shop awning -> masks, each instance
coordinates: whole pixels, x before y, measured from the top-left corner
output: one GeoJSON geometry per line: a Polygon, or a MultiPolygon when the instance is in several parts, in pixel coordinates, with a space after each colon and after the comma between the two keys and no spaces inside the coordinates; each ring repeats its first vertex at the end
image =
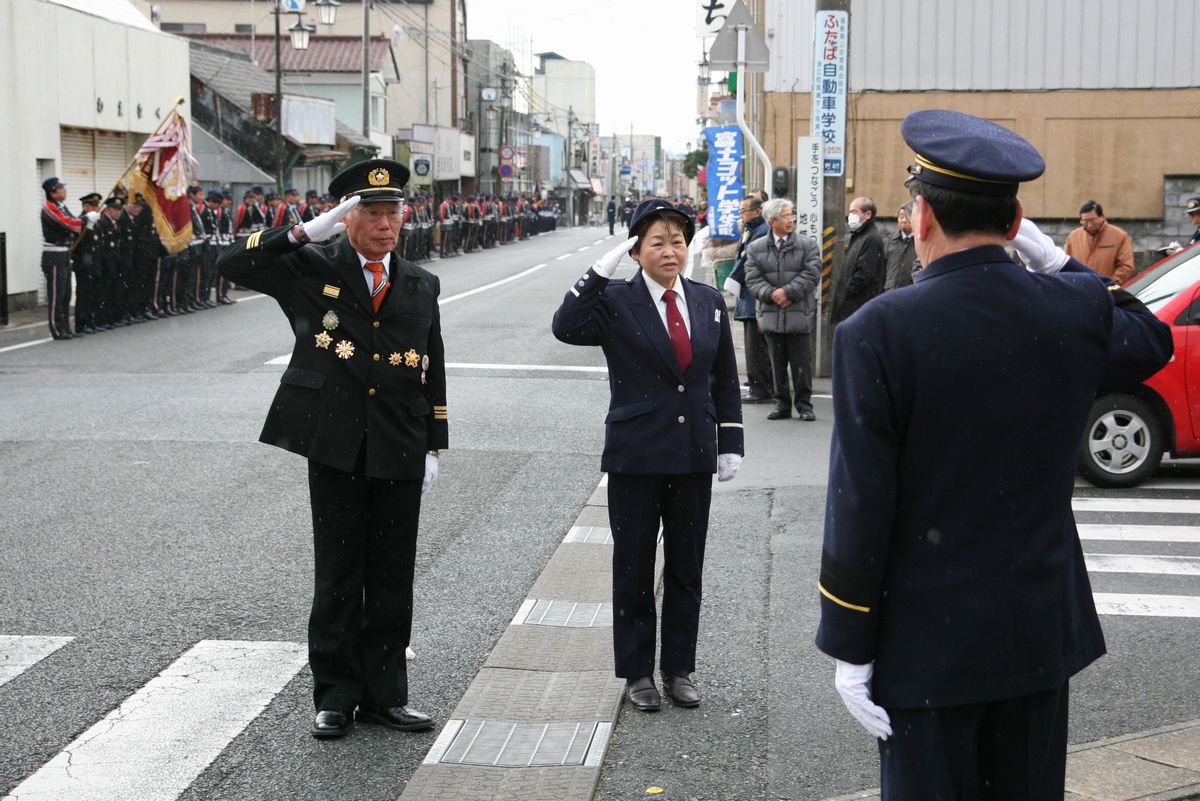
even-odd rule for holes
{"type": "Polygon", "coordinates": [[[591,184],[585,173],[581,170],[572,168],[568,170],[570,181],[570,187],[573,189],[581,189],[591,191],[591,184]]]}

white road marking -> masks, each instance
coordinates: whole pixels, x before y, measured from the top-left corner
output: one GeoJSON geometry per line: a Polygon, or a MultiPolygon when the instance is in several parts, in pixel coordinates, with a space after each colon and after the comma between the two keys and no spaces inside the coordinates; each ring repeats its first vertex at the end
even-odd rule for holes
{"type": "Polygon", "coordinates": [[[1171,513],[1179,514],[1200,514],[1200,500],[1186,499],[1142,498],[1074,497],[1072,501],[1072,508],[1079,512],[1171,513]]]}
{"type": "Polygon", "coordinates": [[[573,254],[569,253],[558,256],[555,260],[563,260],[571,257],[573,254]]]}
{"type": "Polygon", "coordinates": [[[306,647],[301,643],[274,642],[201,641],[10,792],[5,801],[174,801],[244,728],[255,719],[306,662],[306,647]]]}
{"type": "Polygon", "coordinates": [[[1200,543],[1200,529],[1192,527],[1174,526],[1141,525],[1078,524],[1080,540],[1116,541],[1200,543]]]}
{"type": "Polygon", "coordinates": [[[464,369],[511,371],[579,372],[590,373],[607,373],[606,367],[567,365],[539,365],[515,364],[463,363],[446,363],[447,369],[464,369]]]}
{"type": "Polygon", "coordinates": [[[267,365],[285,365],[289,363],[292,355],[291,353],[271,359],[263,364],[267,365]]]}
{"type": "Polygon", "coordinates": [[[439,306],[443,306],[463,298],[471,296],[519,279],[535,272],[547,266],[547,263],[540,263],[528,269],[508,277],[475,288],[471,290],[448,297],[439,299],[439,306]]]}
{"type": "Polygon", "coordinates": [[[1087,553],[1084,558],[1088,572],[1154,574],[1163,575],[1178,575],[1195,576],[1200,575],[1200,557],[1184,556],[1145,555],[1098,553],[1087,553]]]}
{"type": "Polygon", "coordinates": [[[578,253],[583,252],[589,249],[592,246],[588,245],[590,246],[583,246],[577,249],[576,252],[578,253]]]}
{"type": "Polygon", "coordinates": [[[73,637],[38,636],[34,635],[0,635],[0,685],[5,684],[74,639],[73,637]]]}
{"type": "Polygon", "coordinates": [[[1103,593],[1094,593],[1097,610],[1100,614],[1115,615],[1200,618],[1200,597],[1196,596],[1103,593]]]}
{"type": "Polygon", "coordinates": [[[598,245],[604,242],[606,238],[602,238],[597,240],[592,243],[592,246],[598,245]]]}
{"type": "Polygon", "coordinates": [[[8,352],[49,342],[54,341],[52,337],[46,337],[48,338],[39,339],[0,348],[0,353],[8,352]]]}

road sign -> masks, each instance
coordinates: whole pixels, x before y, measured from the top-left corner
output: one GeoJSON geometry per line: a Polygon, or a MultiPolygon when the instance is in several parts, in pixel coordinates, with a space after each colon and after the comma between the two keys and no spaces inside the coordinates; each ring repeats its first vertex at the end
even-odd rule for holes
{"type": "Polygon", "coordinates": [[[507,161],[512,159],[515,154],[513,147],[508,145],[502,145],[499,149],[499,157],[503,160],[507,161]]]}
{"type": "Polygon", "coordinates": [[[511,164],[506,163],[500,165],[498,169],[498,174],[500,178],[505,180],[510,179],[514,176],[515,171],[514,168],[511,164]]]}
{"type": "Polygon", "coordinates": [[[280,9],[282,13],[303,13],[305,9],[306,0],[280,0],[280,9]]]}
{"type": "Polygon", "coordinates": [[[745,72],[765,72],[769,65],[770,54],[762,33],[752,19],[743,0],[738,0],[729,13],[708,54],[711,69],[728,70],[737,70],[737,28],[745,28],[745,72]]]}

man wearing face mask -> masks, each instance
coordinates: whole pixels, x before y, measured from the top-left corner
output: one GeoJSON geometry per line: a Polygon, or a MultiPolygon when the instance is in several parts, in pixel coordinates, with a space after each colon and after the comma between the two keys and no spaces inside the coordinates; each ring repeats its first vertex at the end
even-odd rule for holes
{"type": "Polygon", "coordinates": [[[1029,142],[999,124],[950,110],[923,110],[908,115],[900,131],[917,158],[907,185],[914,202],[913,232],[923,269],[912,287],[877,297],[837,327],[832,351],[834,418],[819,595],[818,648],[836,660],[835,685],[851,715],[878,741],[882,801],[945,799],[1061,800],[1064,794],[1069,678],[1106,652],[1071,507],[1078,446],[1097,391],[1134,385],[1160,369],[1172,355],[1172,333],[1139,300],[1063,252],[1023,216],[1017,187],[1044,172],[1043,158],[1029,142]],[[1020,268],[1005,252],[1010,241],[1028,268],[1020,268]]]}
{"type": "Polygon", "coordinates": [[[886,261],[882,237],[875,224],[876,210],[875,202],[869,197],[858,197],[851,202],[847,222],[851,234],[841,272],[837,282],[831,307],[830,318],[832,323],[836,324],[847,318],[868,301],[883,291],[886,269],[886,261]]]}

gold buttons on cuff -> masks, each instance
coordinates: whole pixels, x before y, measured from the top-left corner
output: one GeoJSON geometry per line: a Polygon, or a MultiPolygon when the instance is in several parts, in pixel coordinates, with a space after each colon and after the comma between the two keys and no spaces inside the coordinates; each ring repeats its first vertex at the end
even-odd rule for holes
{"type": "Polygon", "coordinates": [[[380,326],[380,321],[373,321],[371,325],[375,328],[379,328],[380,326]]]}
{"type": "Polygon", "coordinates": [[[377,361],[376,362],[380,361],[380,354],[376,353],[374,354],[373,355],[373,361],[377,361]]]}
{"type": "Polygon", "coordinates": [[[685,392],[685,386],[681,384],[682,385],[678,385],[677,390],[677,391],[681,393],[685,392]]]}
{"type": "Polygon", "coordinates": [[[679,423],[681,424],[686,422],[686,418],[684,416],[680,416],[677,418],[679,423]]]}
{"type": "MultiPolygon", "coordinates": [[[[376,389],[374,388],[369,388],[368,393],[369,396],[375,396],[376,394],[376,389]]],[[[681,420],[682,422],[682,417],[681,420]]]]}

